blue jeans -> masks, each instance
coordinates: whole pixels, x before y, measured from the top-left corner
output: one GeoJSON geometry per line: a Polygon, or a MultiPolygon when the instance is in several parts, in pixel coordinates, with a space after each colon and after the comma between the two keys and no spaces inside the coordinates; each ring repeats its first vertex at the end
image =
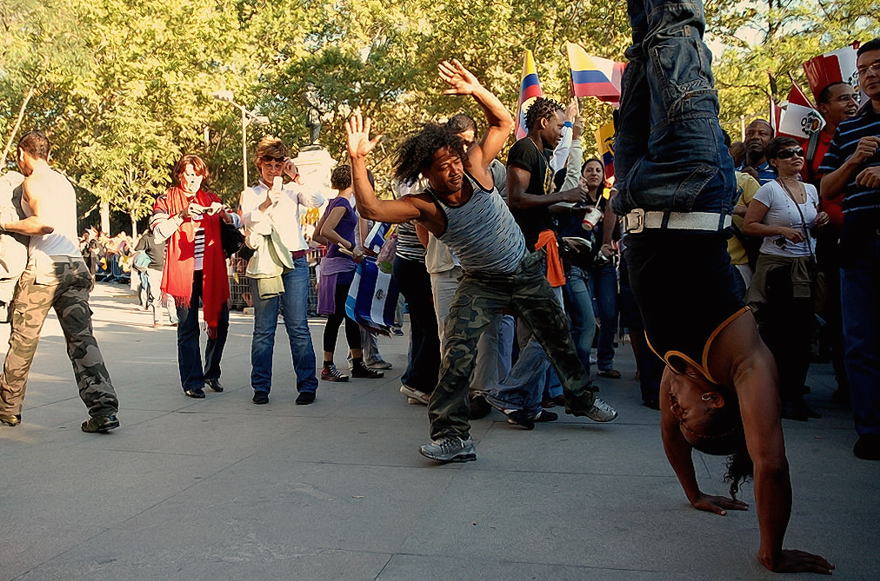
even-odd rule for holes
{"type": "Polygon", "coordinates": [[[614,340],[618,325],[618,277],[616,265],[612,262],[591,268],[590,287],[596,317],[600,324],[599,337],[597,353],[597,365],[600,371],[612,370],[615,352],[614,347],[614,340]]]}
{"type": "Polygon", "coordinates": [[[865,240],[858,249],[854,248],[846,258],[841,273],[841,297],[844,337],[844,363],[850,387],[856,431],[860,435],[880,435],[880,304],[877,299],[880,294],[880,236],[875,236],[873,240],[865,240]]]}
{"type": "Polygon", "coordinates": [[[569,317],[572,338],[585,369],[589,374],[590,366],[590,355],[596,327],[596,319],[590,285],[590,276],[589,271],[572,265],[566,273],[566,284],[563,288],[565,310],[569,317]]]}
{"type": "Polygon", "coordinates": [[[628,0],[628,10],[633,32],[633,44],[625,51],[629,62],[624,74],[615,153],[618,195],[612,200],[615,211],[622,216],[633,209],[712,212],[719,214],[719,225],[723,224],[723,217],[731,212],[736,192],[732,159],[727,151],[718,119],[719,106],[711,68],[711,54],[701,39],[705,28],[702,2],[695,0],[628,0]]]}
{"type": "Polygon", "coordinates": [[[255,391],[269,392],[271,388],[273,352],[279,313],[282,315],[289,340],[293,366],[297,379],[297,391],[302,392],[315,392],[318,385],[316,374],[316,359],[308,324],[307,314],[309,290],[309,273],[308,262],[304,257],[293,260],[295,268],[282,275],[284,290],[282,295],[260,300],[255,281],[251,280],[251,285],[254,307],[254,329],[251,350],[252,369],[251,384],[255,391]]]}
{"type": "Polygon", "coordinates": [[[202,293],[202,271],[195,271],[193,278],[192,298],[189,306],[177,306],[178,325],[177,330],[178,361],[182,387],[184,390],[203,389],[205,380],[219,379],[221,373],[220,364],[228,332],[229,322],[228,306],[224,305],[219,321],[216,337],[207,339],[205,355],[204,370],[203,369],[199,343],[199,319],[198,314],[202,293]]]}

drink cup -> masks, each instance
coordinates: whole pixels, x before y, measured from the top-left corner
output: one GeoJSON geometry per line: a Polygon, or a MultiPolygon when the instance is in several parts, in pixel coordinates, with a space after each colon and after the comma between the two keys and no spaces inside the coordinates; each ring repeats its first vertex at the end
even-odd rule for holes
{"type": "Polygon", "coordinates": [[[582,228],[589,231],[595,228],[602,219],[602,212],[594,207],[587,211],[583,219],[582,224],[582,228]]]}

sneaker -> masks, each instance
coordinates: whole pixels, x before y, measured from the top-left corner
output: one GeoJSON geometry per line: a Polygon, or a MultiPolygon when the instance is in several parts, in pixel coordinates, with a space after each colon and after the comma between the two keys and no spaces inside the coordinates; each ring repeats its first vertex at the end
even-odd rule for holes
{"type": "Polygon", "coordinates": [[[464,462],[476,460],[475,448],[472,439],[463,439],[459,437],[451,436],[438,440],[434,440],[427,444],[420,447],[420,453],[425,457],[440,463],[455,462],[464,462]]]}
{"type": "Polygon", "coordinates": [[[21,423],[21,414],[0,414],[0,422],[7,425],[11,427],[15,427],[21,423]]]}
{"type": "Polygon", "coordinates": [[[321,373],[321,380],[333,382],[346,382],[349,380],[349,376],[341,373],[335,365],[324,366],[321,373]]]}
{"type": "Polygon", "coordinates": [[[576,416],[584,416],[596,422],[610,422],[617,418],[618,412],[608,403],[598,397],[594,397],[591,408],[587,408],[578,406],[578,402],[571,402],[566,404],[566,413],[576,416]]]}
{"type": "Polygon", "coordinates": [[[525,411],[516,409],[511,410],[504,410],[504,412],[507,417],[507,423],[521,427],[527,430],[532,430],[536,426],[533,420],[525,411]]]}
{"type": "Polygon", "coordinates": [[[387,370],[392,368],[392,364],[384,360],[380,359],[373,362],[366,363],[369,368],[383,370],[387,370]]]}
{"type": "Polygon", "coordinates": [[[480,419],[485,417],[492,411],[492,406],[488,403],[483,395],[479,393],[475,394],[472,394],[469,399],[469,418],[472,420],[480,419]]]}
{"type": "Polygon", "coordinates": [[[550,411],[544,410],[540,410],[531,418],[534,423],[552,422],[557,420],[559,416],[555,413],[550,411]]]}
{"type": "Polygon", "coordinates": [[[307,405],[311,404],[315,401],[316,397],[316,392],[300,392],[295,401],[295,405],[307,405]]]}
{"type": "Polygon", "coordinates": [[[106,433],[111,430],[118,428],[121,424],[115,414],[108,414],[110,415],[92,417],[81,424],[82,431],[88,433],[106,433]]]}
{"type": "Polygon", "coordinates": [[[859,436],[859,438],[853,448],[853,454],[858,458],[868,460],[880,460],[880,435],[870,434],[859,436]]]}
{"type": "Polygon", "coordinates": [[[361,378],[376,379],[384,377],[384,372],[375,370],[365,366],[362,360],[353,361],[351,371],[351,376],[355,378],[361,378]]]}
{"type": "Polygon", "coordinates": [[[429,402],[429,395],[426,393],[406,385],[402,384],[398,391],[409,399],[413,399],[419,404],[428,406],[429,402]]]}
{"type": "Polygon", "coordinates": [[[252,398],[252,402],[256,405],[264,405],[269,403],[269,393],[265,391],[256,391],[256,389],[252,398]]]}

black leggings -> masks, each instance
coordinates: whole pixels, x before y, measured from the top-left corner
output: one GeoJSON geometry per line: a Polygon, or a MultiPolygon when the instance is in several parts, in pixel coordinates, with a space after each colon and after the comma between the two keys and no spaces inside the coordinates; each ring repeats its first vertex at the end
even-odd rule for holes
{"type": "Polygon", "coordinates": [[[343,320],[345,321],[345,333],[348,345],[350,350],[357,349],[361,349],[361,344],[360,327],[355,321],[346,316],[345,311],[345,303],[349,292],[350,282],[345,284],[337,284],[335,291],[335,312],[329,316],[325,325],[323,337],[323,348],[325,352],[335,352],[339,328],[343,320]]]}

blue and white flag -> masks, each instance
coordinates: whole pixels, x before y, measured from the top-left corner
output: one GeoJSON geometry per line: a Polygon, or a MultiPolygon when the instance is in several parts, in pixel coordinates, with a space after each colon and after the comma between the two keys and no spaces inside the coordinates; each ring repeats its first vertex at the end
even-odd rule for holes
{"type": "Polygon", "coordinates": [[[381,249],[392,234],[392,224],[381,222],[375,222],[366,237],[364,243],[364,247],[377,255],[381,249]]]}
{"type": "Polygon", "coordinates": [[[384,334],[398,334],[399,328],[395,320],[396,309],[399,295],[398,287],[391,274],[383,272],[378,266],[375,259],[371,257],[365,257],[357,266],[345,305],[347,316],[358,323],[375,331],[384,334]]]}

